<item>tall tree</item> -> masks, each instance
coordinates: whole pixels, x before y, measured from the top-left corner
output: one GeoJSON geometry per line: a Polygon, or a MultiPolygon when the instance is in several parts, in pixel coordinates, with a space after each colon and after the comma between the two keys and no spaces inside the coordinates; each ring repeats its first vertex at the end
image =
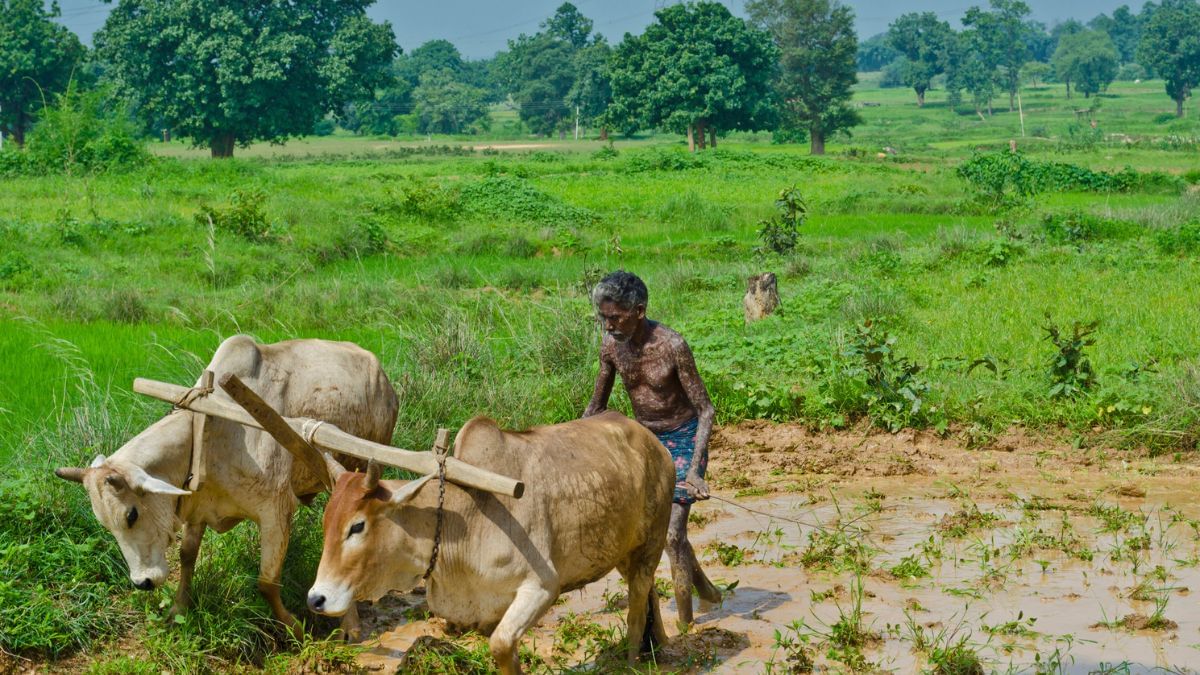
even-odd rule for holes
{"type": "Polygon", "coordinates": [[[448,69],[442,69],[422,73],[418,87],[412,92],[419,132],[426,133],[457,134],[485,129],[489,126],[488,107],[486,101],[486,92],[461,81],[456,73],[448,69]]]}
{"type": "Polygon", "coordinates": [[[861,122],[861,118],[850,106],[853,85],[857,82],[856,64],[857,40],[852,9],[836,0],[752,0],[745,6],[753,22],[770,33],[781,53],[779,86],[784,124],[804,129],[809,133],[811,154],[824,155],[826,139],[835,132],[849,129],[861,122]]]}
{"type": "Polygon", "coordinates": [[[411,90],[419,86],[422,75],[437,71],[448,71],[457,79],[461,79],[467,69],[466,63],[455,45],[447,40],[435,39],[424,43],[407,54],[398,56],[393,66],[396,77],[407,81],[411,90]]]}
{"type": "Polygon", "coordinates": [[[47,9],[43,0],[0,0],[0,132],[10,135],[18,145],[22,145],[33,117],[32,109],[36,104],[50,100],[51,95],[65,90],[73,71],[85,54],[85,50],[76,35],[53,20],[61,15],[57,2],[52,2],[47,9]]]}
{"type": "Polygon", "coordinates": [[[599,122],[601,125],[601,139],[607,139],[607,127],[605,114],[612,98],[612,91],[609,76],[608,65],[612,55],[612,49],[602,37],[575,52],[572,66],[574,73],[574,82],[566,97],[567,105],[575,109],[579,123],[587,125],[599,122]]]}
{"type": "Polygon", "coordinates": [[[888,33],[884,32],[875,35],[859,43],[857,58],[857,64],[859,72],[880,71],[897,59],[901,55],[890,46],[888,33]]]}
{"type": "Polygon", "coordinates": [[[1008,93],[1010,112],[1016,109],[1015,97],[1020,85],[1020,69],[1029,60],[1030,52],[1026,37],[1028,29],[1025,20],[1030,12],[1029,6],[1020,0],[990,0],[991,11],[985,11],[977,7],[970,8],[962,20],[963,25],[974,31],[973,38],[976,48],[981,50],[980,57],[997,69],[999,82],[1008,93]]]}
{"type": "Polygon", "coordinates": [[[509,90],[520,106],[520,117],[531,130],[539,134],[564,133],[575,120],[575,105],[581,102],[577,96],[570,101],[571,93],[581,75],[578,55],[592,44],[604,40],[601,36],[591,36],[592,22],[581,14],[573,4],[567,2],[559,6],[554,15],[541,24],[541,31],[531,36],[523,34],[509,42],[509,52],[503,56],[509,90]]]}
{"type": "Polygon", "coordinates": [[[1100,14],[1089,22],[1089,27],[1107,33],[1118,51],[1122,65],[1134,62],[1142,28],[1142,20],[1130,10],[1129,5],[1122,5],[1113,11],[1112,16],[1100,14]]]}
{"type": "Polygon", "coordinates": [[[998,57],[992,50],[991,43],[982,37],[981,32],[975,28],[968,28],[957,35],[948,54],[947,65],[947,87],[951,105],[957,106],[961,99],[961,92],[965,90],[970,93],[976,114],[982,115],[982,110],[986,108],[990,116],[998,75],[996,64],[998,57]]]}
{"type": "MultiPolygon", "coordinates": [[[[1184,117],[1184,104],[1191,95],[1191,90],[1200,85],[1200,5],[1194,0],[1163,0],[1150,17],[1143,29],[1142,37],[1137,50],[1137,57],[1140,64],[1153,69],[1156,74],[1164,79],[1167,94],[1177,103],[1177,117],[1184,117]]],[[[1152,6],[1147,3],[1143,13],[1152,6]]]]}
{"type": "Polygon", "coordinates": [[[1086,29],[1081,32],[1072,33],[1064,36],[1060,41],[1053,58],[1053,64],[1059,78],[1065,83],[1069,99],[1071,95],[1071,82],[1075,83],[1076,89],[1087,97],[1105,89],[1115,79],[1119,64],[1119,54],[1106,33],[1086,29]]]}
{"type": "Polygon", "coordinates": [[[926,93],[934,77],[944,72],[949,42],[955,38],[949,23],[939,20],[934,12],[904,14],[889,26],[888,37],[890,46],[908,59],[904,74],[906,84],[915,90],[919,107],[923,107],[926,93]]]}
{"type": "Polygon", "coordinates": [[[308,0],[302,3],[281,3],[270,0],[120,0],[95,38],[99,53],[110,65],[106,75],[124,91],[137,96],[143,116],[157,116],[197,145],[209,145],[213,157],[232,157],[235,145],[258,140],[278,141],[311,132],[316,122],[330,112],[341,110],[347,101],[368,97],[389,78],[387,67],[398,50],[390,24],[374,24],[364,12],[373,0],[308,0]]]}
{"type": "MultiPolygon", "coordinates": [[[[661,127],[677,133],[687,133],[690,146],[704,148],[706,130],[714,141],[719,130],[769,128],[774,115],[772,82],[780,55],[768,34],[753,29],[716,1],[672,5],[655,12],[655,19],[640,37],[627,34],[615,51],[610,68],[613,99],[609,118],[622,129],[661,127]]],[[[851,70],[855,54],[850,50],[851,70]]]]}

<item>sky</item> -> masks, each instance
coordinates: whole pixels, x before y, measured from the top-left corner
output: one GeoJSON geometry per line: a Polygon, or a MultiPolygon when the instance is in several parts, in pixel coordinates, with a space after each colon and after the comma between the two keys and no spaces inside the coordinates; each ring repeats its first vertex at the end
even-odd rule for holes
{"type": "MultiPolygon", "coordinates": [[[[563,0],[379,0],[367,11],[374,19],[390,21],[400,46],[407,51],[431,39],[444,38],[454,43],[468,59],[488,58],[506,47],[508,39],[523,33],[536,33],[539,24],[553,13],[563,0]]],[[[930,11],[957,26],[957,21],[970,6],[987,4],[984,0],[843,0],[856,10],[858,32],[863,39],[886,30],[889,23],[902,13],[917,11],[930,11]]],[[[626,32],[639,33],[651,22],[656,8],[673,3],[669,0],[572,0],[581,12],[594,21],[594,30],[608,37],[610,42],[619,42],[626,32]]],[[[1123,3],[1140,10],[1142,0],[1026,0],[1033,10],[1033,17],[1051,26],[1066,19],[1075,18],[1085,22],[1101,12],[1108,13],[1123,3]]],[[[90,45],[92,34],[101,27],[112,5],[98,0],[58,0],[63,16],[59,19],[90,45]]],[[[743,0],[724,0],[723,4],[742,16],[743,0]]]]}

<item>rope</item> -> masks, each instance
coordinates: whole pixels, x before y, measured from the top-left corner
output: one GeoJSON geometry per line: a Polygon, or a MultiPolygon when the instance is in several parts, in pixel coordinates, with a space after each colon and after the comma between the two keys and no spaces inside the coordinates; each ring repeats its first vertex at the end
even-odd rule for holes
{"type": "MultiPolygon", "coordinates": [[[[812,528],[824,533],[831,531],[827,527],[817,524],[793,518],[785,517],[751,508],[737,502],[710,493],[710,498],[719,501],[755,514],[778,520],[812,528]]],[[[844,523],[842,527],[851,525],[873,514],[869,513],[865,513],[844,523]]]]}
{"type": "Polygon", "coordinates": [[[310,446],[314,446],[314,442],[313,439],[316,432],[325,422],[324,421],[308,418],[302,423],[301,434],[303,438],[310,446]]]}
{"type": "Polygon", "coordinates": [[[214,392],[214,387],[193,387],[186,390],[174,404],[175,408],[186,409],[198,399],[208,396],[214,392]]]}

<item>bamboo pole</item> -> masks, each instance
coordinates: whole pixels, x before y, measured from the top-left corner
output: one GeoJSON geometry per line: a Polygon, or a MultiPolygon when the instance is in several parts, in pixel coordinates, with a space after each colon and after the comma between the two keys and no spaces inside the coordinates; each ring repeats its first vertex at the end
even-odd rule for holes
{"type": "MultiPolygon", "coordinates": [[[[437,472],[437,459],[429,452],[415,452],[376,443],[356,437],[327,422],[318,426],[312,435],[312,445],[324,451],[342,453],[423,474],[432,474],[437,472]]],[[[446,460],[446,479],[458,485],[519,498],[524,492],[523,482],[482,469],[451,457],[446,460]]],[[[216,397],[200,397],[184,407],[189,410],[217,417],[258,429],[264,429],[253,416],[233,402],[216,397]]],[[[175,404],[190,390],[186,387],[137,377],[132,385],[135,392],[175,404]]],[[[284,421],[298,435],[301,431],[305,420],[285,417],[284,421]]]]}

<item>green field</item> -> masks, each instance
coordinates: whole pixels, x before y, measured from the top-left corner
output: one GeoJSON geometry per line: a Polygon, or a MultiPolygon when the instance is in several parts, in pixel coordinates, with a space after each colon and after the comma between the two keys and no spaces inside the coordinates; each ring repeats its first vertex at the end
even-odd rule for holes
{"type": "MultiPolygon", "coordinates": [[[[133,396],[128,386],[137,375],[189,383],[222,339],[241,331],[265,340],[313,336],[353,340],[380,355],[402,398],[396,444],[426,448],[435,430],[485,412],[512,426],[561,421],[580,414],[590,394],[598,336],[586,289],[609,269],[625,268],[644,276],[650,289],[650,315],[680,330],[691,343],[723,423],[758,417],[799,421],[824,430],[866,424],[927,427],[982,445],[1014,424],[1071,438],[1080,444],[1189,454],[1200,436],[1200,304],[1200,108],[1178,121],[1160,82],[1116,83],[1092,113],[1075,113],[1093,104],[1049,86],[1023,90],[1024,137],[1019,113],[951,110],[938,90],[918,110],[912,91],[876,89],[868,76],[856,95],[866,122],[819,159],[803,147],[772,145],[769,134],[735,134],[699,157],[686,154],[682,138],[664,135],[600,141],[321,138],[239,151],[241,159],[214,162],[180,144],[152,144],[158,159],[130,173],[7,179],[0,196],[0,459],[7,477],[0,485],[0,648],[39,659],[60,658],[137,633],[151,646],[140,657],[164,667],[258,665],[281,644],[253,590],[253,533],[245,527],[208,544],[197,582],[209,608],[236,604],[218,620],[200,612],[177,632],[162,624],[157,598],[131,596],[112,539],[93,522],[82,491],[54,480],[48,469],[113,451],[164,408],[133,396]],[[1006,150],[1011,138],[1028,159],[1112,172],[1128,167],[1149,178],[1121,191],[1047,189],[1001,208],[984,203],[954,169],[977,152],[1006,150]],[[1047,322],[1065,327],[1098,320],[1095,344],[1085,347],[1097,383],[1075,397],[1053,397],[1047,322]],[[872,390],[862,361],[862,323],[894,353],[918,365],[919,411],[872,390]],[[779,190],[795,184],[810,208],[794,253],[759,253],[759,222],[773,216],[779,190]],[[762,270],[779,274],[783,313],[751,326],[742,324],[744,278],[762,270]],[[249,217],[265,216],[266,231],[256,240],[196,218],[203,206],[227,214],[236,194],[262,196],[249,217]],[[520,145],[463,151],[459,146],[520,145]]],[[[296,607],[319,550],[314,527],[295,541],[285,600],[296,607]]]]}

